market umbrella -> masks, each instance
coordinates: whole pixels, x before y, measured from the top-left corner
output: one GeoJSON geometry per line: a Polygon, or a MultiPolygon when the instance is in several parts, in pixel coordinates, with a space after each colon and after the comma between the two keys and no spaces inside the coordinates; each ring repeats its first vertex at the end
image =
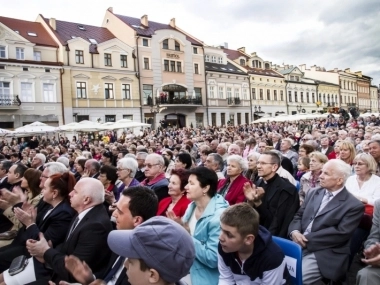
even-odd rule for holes
{"type": "Polygon", "coordinates": [[[127,119],[121,119],[114,123],[109,125],[105,125],[109,123],[102,124],[104,128],[104,129],[109,130],[123,129],[128,128],[145,127],[149,127],[152,125],[148,124],[139,122],[135,122],[127,119]]]}
{"type": "Polygon", "coordinates": [[[50,126],[46,124],[37,121],[30,124],[28,124],[22,127],[17,128],[13,133],[14,135],[27,134],[38,134],[51,132],[55,132],[57,129],[56,127],[50,126]]]}

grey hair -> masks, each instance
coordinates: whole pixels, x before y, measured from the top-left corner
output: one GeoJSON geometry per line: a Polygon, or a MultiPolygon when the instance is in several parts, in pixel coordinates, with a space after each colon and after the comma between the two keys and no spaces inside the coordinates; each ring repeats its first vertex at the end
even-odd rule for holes
{"type": "Polygon", "coordinates": [[[57,161],[58,162],[62,163],[63,164],[68,168],[69,166],[69,159],[66,157],[62,156],[58,158],[57,161]]]}
{"type": "Polygon", "coordinates": [[[228,147],[226,143],[220,143],[219,142],[218,147],[222,147],[226,152],[228,151],[228,147]]]}
{"type": "Polygon", "coordinates": [[[137,152],[136,154],[136,158],[138,157],[142,157],[140,158],[145,160],[148,155],[148,153],[146,152],[137,152]]]}
{"type": "Polygon", "coordinates": [[[150,154],[148,154],[148,156],[146,158],[146,160],[149,156],[149,158],[153,158],[156,160],[156,164],[157,163],[161,166],[165,166],[165,162],[162,156],[158,154],[154,153],[150,154]]]}
{"type": "Polygon", "coordinates": [[[132,179],[135,175],[138,168],[138,164],[136,160],[136,159],[129,157],[124,157],[118,161],[117,165],[122,168],[131,170],[130,176],[132,179]]]}
{"type": "Polygon", "coordinates": [[[87,151],[83,151],[82,154],[86,159],[92,159],[93,157],[91,153],[92,152],[87,151]]]}
{"type": "Polygon", "coordinates": [[[77,184],[83,182],[82,190],[84,195],[87,196],[91,197],[92,201],[94,205],[98,205],[103,203],[105,198],[105,191],[103,186],[101,182],[97,179],[92,178],[88,177],[84,177],[79,180],[77,184]]]}
{"type": "Polygon", "coordinates": [[[222,171],[224,167],[224,164],[222,156],[216,153],[211,153],[207,156],[209,156],[213,157],[214,161],[214,163],[218,165],[219,172],[220,171],[222,171]]]}
{"type": "Polygon", "coordinates": [[[68,170],[66,166],[60,162],[51,162],[44,165],[44,169],[47,169],[48,171],[48,175],[49,177],[55,174],[62,174],[68,172],[68,170]]]}
{"type": "Polygon", "coordinates": [[[246,160],[242,157],[239,155],[231,155],[227,157],[227,164],[233,161],[239,164],[239,165],[243,172],[248,170],[248,165],[246,160]]]}
{"type": "Polygon", "coordinates": [[[46,161],[46,156],[45,155],[41,153],[38,153],[34,156],[37,158],[42,161],[41,162],[43,165],[46,161]]]}
{"type": "Polygon", "coordinates": [[[251,159],[249,158],[254,157],[256,161],[257,161],[260,155],[260,153],[256,152],[254,152],[250,154],[247,156],[247,159],[251,159]]]}
{"type": "Polygon", "coordinates": [[[335,172],[336,173],[340,176],[338,177],[342,177],[344,181],[343,182],[343,186],[348,178],[348,177],[352,175],[352,170],[350,165],[339,159],[331,159],[324,165],[332,164],[335,172]]]}
{"type": "Polygon", "coordinates": [[[127,157],[131,158],[136,159],[136,155],[135,155],[132,153],[128,153],[124,155],[124,158],[129,158],[127,157]]]}
{"type": "MultiPolygon", "coordinates": [[[[274,153],[279,157],[280,161],[280,163],[281,163],[283,159],[283,155],[282,154],[279,150],[273,149],[269,151],[273,153],[274,153]]],[[[280,167],[281,165],[278,166],[280,167]]]]}

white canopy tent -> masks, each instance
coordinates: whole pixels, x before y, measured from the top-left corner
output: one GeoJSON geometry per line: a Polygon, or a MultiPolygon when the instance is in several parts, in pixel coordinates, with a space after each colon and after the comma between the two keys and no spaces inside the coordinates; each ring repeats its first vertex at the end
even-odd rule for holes
{"type": "Polygon", "coordinates": [[[30,124],[28,124],[22,127],[17,128],[14,132],[11,133],[11,134],[16,136],[29,135],[38,134],[51,133],[56,131],[57,129],[56,127],[50,126],[46,124],[37,121],[30,124]]]}

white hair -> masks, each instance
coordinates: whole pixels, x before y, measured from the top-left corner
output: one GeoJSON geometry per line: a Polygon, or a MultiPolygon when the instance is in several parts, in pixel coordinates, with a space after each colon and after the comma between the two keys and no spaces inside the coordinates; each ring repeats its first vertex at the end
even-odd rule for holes
{"type": "Polygon", "coordinates": [[[227,164],[233,161],[238,163],[243,172],[248,170],[248,164],[246,160],[244,159],[239,155],[231,155],[227,157],[227,164]]]}
{"type": "Polygon", "coordinates": [[[348,177],[352,175],[352,170],[350,165],[339,159],[331,159],[324,165],[326,166],[331,164],[333,167],[334,171],[338,176],[339,177],[343,178],[343,186],[348,178],[348,177]]]}
{"type": "Polygon", "coordinates": [[[117,164],[119,168],[120,167],[124,169],[128,169],[131,170],[130,177],[134,177],[138,168],[138,164],[136,160],[136,159],[129,157],[125,157],[121,159],[120,159],[117,164]]]}
{"type": "Polygon", "coordinates": [[[251,157],[255,157],[256,162],[257,161],[260,155],[260,153],[256,152],[254,152],[250,154],[247,156],[247,159],[250,159],[251,157]]]}
{"type": "Polygon", "coordinates": [[[43,165],[46,161],[46,156],[45,155],[41,153],[38,153],[34,156],[39,159],[42,163],[43,165]]]}
{"type": "Polygon", "coordinates": [[[88,177],[84,177],[79,180],[77,184],[83,184],[82,189],[81,188],[83,195],[90,197],[94,205],[98,205],[103,203],[104,201],[105,192],[103,184],[97,179],[92,178],[88,177]]]}
{"type": "Polygon", "coordinates": [[[43,169],[48,170],[48,175],[49,177],[55,174],[62,174],[68,172],[68,170],[66,166],[63,163],[59,162],[51,162],[44,165],[45,168],[43,169]]]}
{"type": "Polygon", "coordinates": [[[63,164],[68,168],[69,166],[69,159],[66,157],[62,156],[58,158],[57,161],[58,162],[62,163],[63,164]]]}
{"type": "Polygon", "coordinates": [[[92,152],[87,151],[83,151],[82,154],[85,158],[86,159],[92,159],[93,157],[91,153],[92,152]]]}

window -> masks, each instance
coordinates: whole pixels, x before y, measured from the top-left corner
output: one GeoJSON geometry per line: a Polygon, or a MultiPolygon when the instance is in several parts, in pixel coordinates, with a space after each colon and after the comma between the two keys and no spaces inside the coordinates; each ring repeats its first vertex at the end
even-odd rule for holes
{"type": "Polygon", "coordinates": [[[300,97],[301,101],[302,104],[304,101],[304,99],[303,92],[300,92],[301,99],[300,97]]]}
{"type": "Polygon", "coordinates": [[[105,99],[113,99],[114,97],[113,88],[113,84],[111,83],[105,83],[105,99]]]}
{"type": "Polygon", "coordinates": [[[203,120],[204,120],[203,118],[204,114],[202,113],[195,113],[196,125],[196,127],[203,127],[203,120]]]}
{"type": "Polygon", "coordinates": [[[164,60],[164,71],[169,71],[169,60],[164,60]]]}
{"type": "Polygon", "coordinates": [[[144,63],[144,69],[149,70],[150,69],[149,66],[149,58],[145,58],[143,59],[144,63]]]}
{"type": "Polygon", "coordinates": [[[243,88],[242,92],[243,94],[243,99],[246,100],[248,99],[248,89],[247,88],[243,88]]]}
{"type": "Polygon", "coordinates": [[[170,61],[170,70],[171,72],[175,72],[175,61],[170,61]]]}
{"type": "Polygon", "coordinates": [[[256,100],[256,89],[254,88],[252,88],[252,99],[255,100],[256,100]]]}
{"type": "Polygon", "coordinates": [[[324,93],[323,96],[323,102],[326,103],[326,97],[324,93]]]}
{"type": "Polygon", "coordinates": [[[298,102],[297,90],[296,92],[295,90],[294,95],[294,101],[297,102],[298,102]]]}
{"type": "Polygon", "coordinates": [[[194,72],[195,74],[199,74],[199,66],[196,62],[194,65],[194,72]]]}
{"type": "Polygon", "coordinates": [[[33,87],[32,83],[22,82],[21,85],[21,94],[20,98],[22,102],[32,102],[33,100],[33,94],[32,87],[33,87]]]}
{"type": "Polygon", "coordinates": [[[267,89],[267,100],[270,100],[270,89],[267,89]]]}
{"type": "Polygon", "coordinates": [[[290,76],[290,81],[294,81],[294,76],[290,76]]]}
{"type": "Polygon", "coordinates": [[[288,93],[288,101],[291,102],[292,102],[292,95],[290,90],[288,93]]]}
{"type": "Polygon", "coordinates": [[[130,84],[122,84],[122,95],[123,99],[131,100],[129,99],[131,99],[130,88],[130,84]]]}
{"type": "Polygon", "coordinates": [[[224,97],[224,87],[223,86],[219,86],[218,91],[219,89],[218,93],[218,97],[219,99],[223,99],[224,97]]]}
{"type": "Polygon", "coordinates": [[[77,82],[76,84],[76,88],[77,98],[83,99],[87,98],[86,89],[86,82],[77,82]]]}
{"type": "Polygon", "coordinates": [[[210,98],[214,98],[215,97],[214,86],[209,86],[209,96],[210,98]]]}
{"type": "Polygon", "coordinates": [[[280,100],[283,101],[284,101],[284,95],[283,97],[284,93],[283,95],[283,90],[281,90],[280,93],[280,100]]]}
{"type": "Polygon", "coordinates": [[[104,56],[104,65],[107,66],[112,66],[111,54],[107,53],[105,53],[104,56]]]}
{"type": "Polygon", "coordinates": [[[83,51],[81,50],[75,50],[75,56],[77,65],[78,64],[83,64],[84,62],[84,58],[83,51]]]}
{"type": "Polygon", "coordinates": [[[168,49],[169,48],[168,43],[168,39],[165,39],[163,42],[163,49],[168,49]]]}
{"type": "MultiPolygon", "coordinates": [[[[3,95],[9,96],[10,94],[10,82],[1,82],[0,80],[0,96],[5,96],[3,95]]],[[[1,105],[1,101],[0,103],[1,105]]]]}
{"type": "Polygon", "coordinates": [[[0,58],[6,58],[6,47],[4,46],[0,46],[0,58]]]}
{"type": "Polygon", "coordinates": [[[197,99],[201,98],[202,94],[202,88],[196,87],[198,88],[194,88],[195,93],[196,97],[197,98],[199,98],[197,99]]]}
{"type": "Polygon", "coordinates": [[[210,61],[209,55],[206,55],[205,57],[205,61],[208,62],[210,61]]]}
{"type": "Polygon", "coordinates": [[[197,47],[193,47],[193,54],[198,54],[198,48],[197,47]]]}
{"type": "Polygon", "coordinates": [[[78,115],[77,118],[77,122],[80,122],[85,120],[89,120],[89,115],[78,115]]]}
{"type": "Polygon", "coordinates": [[[299,76],[295,76],[295,81],[299,81],[299,76]]]}
{"type": "Polygon", "coordinates": [[[105,115],[105,122],[116,122],[116,115],[105,115]]]}
{"type": "Polygon", "coordinates": [[[153,105],[153,85],[151,85],[143,84],[143,104],[146,105],[153,105]]]}
{"type": "Polygon", "coordinates": [[[23,67],[23,71],[28,71],[29,70],[28,67],[23,67]]]}
{"type": "Polygon", "coordinates": [[[273,91],[274,97],[274,101],[277,101],[277,90],[275,90],[273,91]]]}
{"type": "Polygon", "coordinates": [[[127,119],[133,121],[133,115],[123,115],[123,119],[127,119]]]}
{"type": "Polygon", "coordinates": [[[41,52],[39,51],[34,51],[34,60],[37,61],[41,61],[41,52]]]}
{"type": "Polygon", "coordinates": [[[260,89],[260,98],[258,99],[263,100],[263,89],[260,89]]]}
{"type": "Polygon", "coordinates": [[[227,87],[227,98],[231,98],[232,96],[232,88],[231,87],[227,87]]]}
{"type": "Polygon", "coordinates": [[[91,38],[89,38],[90,43],[96,45],[98,44],[96,40],[91,38]]]}
{"type": "Polygon", "coordinates": [[[245,66],[246,65],[246,61],[244,59],[240,59],[240,65],[245,66]]]}
{"type": "Polygon", "coordinates": [[[216,126],[216,113],[211,113],[211,120],[212,126],[216,126]]]}
{"type": "Polygon", "coordinates": [[[309,99],[309,92],[306,92],[306,101],[308,104],[310,100],[309,99]]]}
{"type": "Polygon", "coordinates": [[[226,124],[225,121],[225,113],[222,113],[220,114],[221,118],[221,125],[225,125],[226,124]]]}
{"type": "Polygon", "coordinates": [[[128,67],[127,56],[128,55],[120,55],[120,61],[121,67],[127,68],[128,67]]]}
{"type": "Polygon", "coordinates": [[[245,123],[247,124],[251,123],[249,121],[249,113],[245,113],[245,123]]]}
{"type": "Polygon", "coordinates": [[[223,59],[224,58],[220,57],[218,59],[219,64],[223,64],[223,59]]]}
{"type": "Polygon", "coordinates": [[[16,58],[19,60],[24,60],[24,48],[18,48],[17,46],[16,51],[16,58]]]}
{"type": "Polygon", "coordinates": [[[56,101],[54,97],[54,84],[47,83],[43,83],[43,98],[44,102],[54,102],[56,101]]]}
{"type": "Polygon", "coordinates": [[[177,72],[181,73],[182,71],[182,69],[181,62],[177,61],[177,72]]]}
{"type": "Polygon", "coordinates": [[[28,35],[33,37],[37,37],[37,34],[33,32],[27,32],[28,35]]]}
{"type": "Polygon", "coordinates": [[[216,63],[216,56],[212,56],[212,62],[215,63],[216,63]]]}
{"type": "Polygon", "coordinates": [[[45,72],[50,73],[50,69],[49,68],[45,68],[45,72]]]}
{"type": "Polygon", "coordinates": [[[239,88],[235,88],[234,91],[235,98],[240,98],[240,89],[239,88]]]}
{"type": "Polygon", "coordinates": [[[237,122],[239,126],[241,123],[241,113],[237,113],[237,122]]]}
{"type": "Polygon", "coordinates": [[[180,45],[176,40],[175,42],[175,49],[176,51],[180,51],[180,45]]]}
{"type": "Polygon", "coordinates": [[[142,39],[142,42],[143,46],[149,47],[148,46],[148,39],[142,39]]]}
{"type": "Polygon", "coordinates": [[[316,94],[312,93],[312,103],[315,103],[315,95],[316,94]]]}

